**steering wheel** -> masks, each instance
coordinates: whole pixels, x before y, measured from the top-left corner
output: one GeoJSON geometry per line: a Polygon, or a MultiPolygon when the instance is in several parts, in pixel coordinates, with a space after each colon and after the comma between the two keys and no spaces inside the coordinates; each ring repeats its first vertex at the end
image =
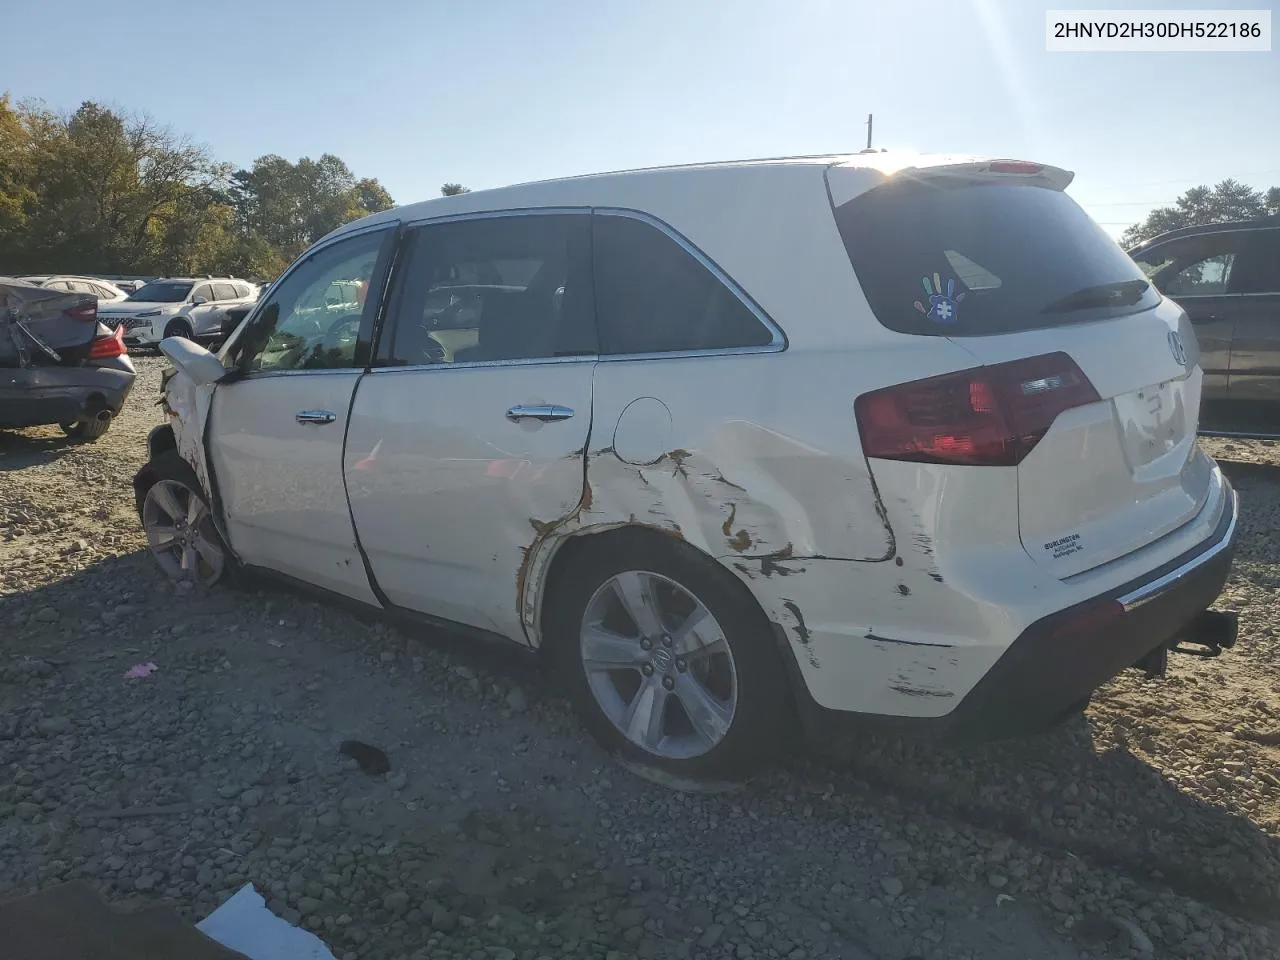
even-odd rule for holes
{"type": "Polygon", "coordinates": [[[322,349],[327,353],[331,351],[341,351],[345,348],[352,346],[358,338],[361,314],[349,314],[338,318],[325,331],[322,343],[322,349]]]}

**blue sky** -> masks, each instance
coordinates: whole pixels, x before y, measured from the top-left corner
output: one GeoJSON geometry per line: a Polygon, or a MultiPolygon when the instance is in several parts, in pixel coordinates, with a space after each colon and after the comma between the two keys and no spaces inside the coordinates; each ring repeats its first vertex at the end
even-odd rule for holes
{"type": "MultiPolygon", "coordinates": [[[[54,41],[71,24],[77,53],[53,56],[45,43],[8,43],[0,60],[0,90],[69,110],[86,98],[148,113],[209,146],[217,157],[243,166],[267,152],[291,158],[335,152],[360,176],[377,176],[400,203],[429,198],[445,180],[480,188],[540,178],[652,164],[858,149],[864,145],[866,114],[875,113],[875,146],[955,151],[1044,160],[1076,171],[1072,194],[1113,233],[1195,184],[1234,176],[1259,187],[1280,184],[1280,52],[1240,54],[1050,54],[1045,51],[1044,10],[1071,5],[1020,0],[568,0],[365,0],[223,0],[215,5],[154,0],[47,0],[9,5],[4,18],[9,36],[54,41]]],[[[1110,4],[1095,0],[1084,8],[1266,8],[1256,0],[1110,4]]]]}

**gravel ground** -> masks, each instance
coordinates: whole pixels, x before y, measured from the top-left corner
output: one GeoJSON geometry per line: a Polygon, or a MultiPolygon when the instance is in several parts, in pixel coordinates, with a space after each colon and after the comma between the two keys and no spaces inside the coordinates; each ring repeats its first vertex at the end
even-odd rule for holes
{"type": "Polygon", "coordinates": [[[144,357],[128,409],[99,444],[68,446],[55,428],[0,433],[0,898],[83,877],[114,901],[168,901],[194,922],[251,880],[278,914],[318,932],[340,958],[790,958],[1045,960],[1124,957],[1271,958],[1280,955],[1280,705],[1276,677],[1280,451],[1270,444],[1205,441],[1228,465],[1246,504],[1239,558],[1223,603],[1242,612],[1242,643],[1216,661],[1178,657],[1164,682],[1122,678],[1100,692],[1086,716],[1047,737],[962,750],[869,736],[844,759],[804,757],[737,792],[675,793],[621,771],[581,734],[565,706],[517,669],[281,591],[176,590],[145,554],[128,487],[156,410],[160,361],[144,357]],[[390,758],[391,772],[371,777],[337,751],[350,738],[380,746],[390,758]],[[147,679],[123,680],[127,667],[151,660],[159,669],[147,679]]]}

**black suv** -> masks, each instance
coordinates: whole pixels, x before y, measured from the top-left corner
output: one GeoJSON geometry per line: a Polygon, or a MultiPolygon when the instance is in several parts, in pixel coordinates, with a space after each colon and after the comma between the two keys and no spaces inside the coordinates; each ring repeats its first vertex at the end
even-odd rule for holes
{"type": "Polygon", "coordinates": [[[1201,349],[1204,374],[1202,421],[1207,433],[1219,427],[1237,428],[1244,433],[1280,433],[1280,216],[1251,221],[1214,224],[1169,231],[1128,251],[1159,291],[1184,307],[1193,323],[1201,349]]]}

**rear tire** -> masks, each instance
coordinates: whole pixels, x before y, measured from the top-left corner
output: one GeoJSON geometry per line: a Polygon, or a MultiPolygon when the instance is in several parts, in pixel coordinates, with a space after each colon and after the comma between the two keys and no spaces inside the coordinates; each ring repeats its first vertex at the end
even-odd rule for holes
{"type": "Polygon", "coordinates": [[[771,761],[794,721],[786,672],[764,613],[731,575],[694,549],[630,531],[585,541],[556,573],[547,601],[544,640],[552,657],[553,670],[589,733],[605,748],[632,762],[683,780],[742,779],[771,761]]]}
{"type": "Polygon", "coordinates": [[[111,424],[111,420],[101,421],[94,419],[63,423],[59,425],[66,436],[70,439],[77,442],[92,442],[102,437],[107,431],[111,424]]]}
{"type": "Polygon", "coordinates": [[[164,338],[175,337],[179,337],[190,340],[194,340],[194,332],[190,324],[184,320],[173,320],[165,327],[164,338]]]}

